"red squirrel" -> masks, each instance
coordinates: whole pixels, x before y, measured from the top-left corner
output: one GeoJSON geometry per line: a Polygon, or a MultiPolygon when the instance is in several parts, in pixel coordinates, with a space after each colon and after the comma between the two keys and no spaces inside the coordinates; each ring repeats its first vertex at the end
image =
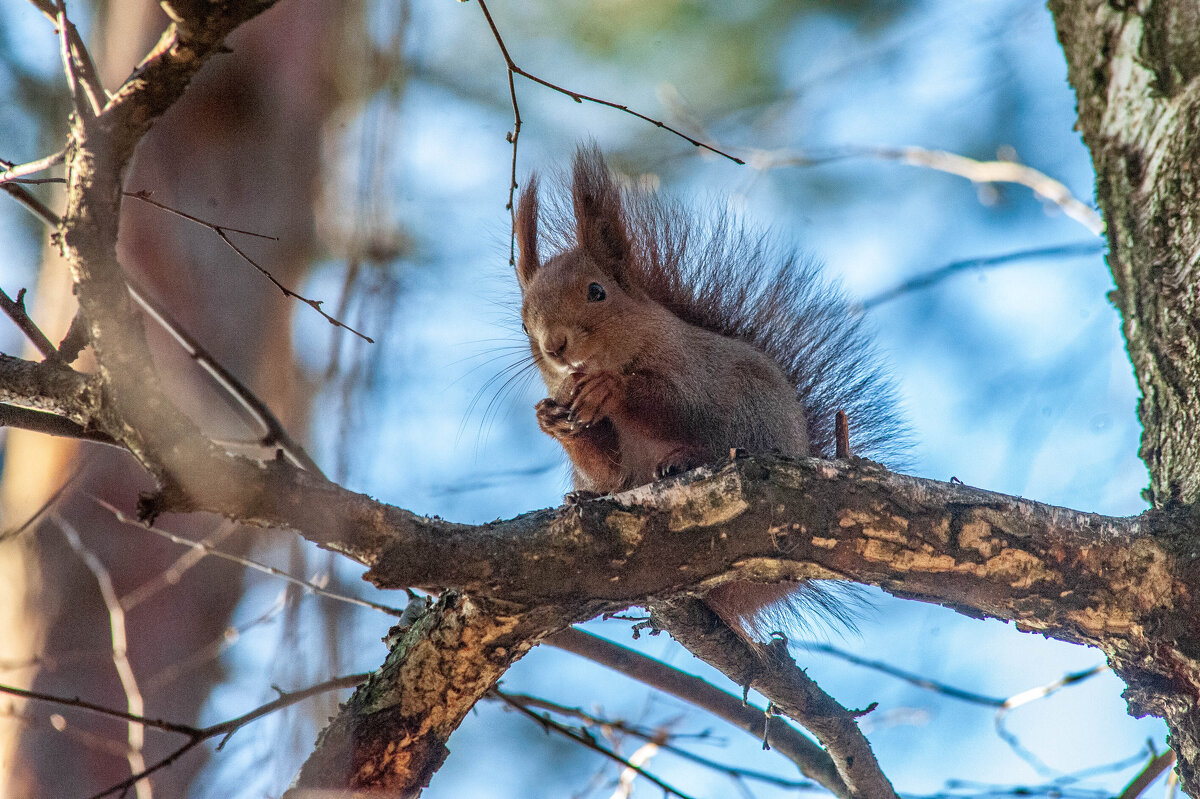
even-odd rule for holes
{"type": "MultiPolygon", "coordinates": [[[[749,232],[722,214],[702,216],[647,191],[620,189],[596,146],[584,146],[575,155],[567,203],[561,200],[542,209],[534,174],[521,195],[515,217],[523,329],[550,396],[536,404],[537,424],[563,446],[572,463],[576,491],[601,494],[621,491],[728,456],[731,449],[802,456],[832,457],[835,412],[843,409],[850,418],[857,452],[879,458],[900,449],[903,436],[890,383],[878,364],[857,317],[812,264],[771,246],[764,236],[749,232]],[[546,259],[543,243],[555,251],[546,259]]],[[[764,624],[812,605],[837,611],[829,594],[813,587],[729,582],[709,592],[705,601],[729,624],[761,635],[764,624]]]]}

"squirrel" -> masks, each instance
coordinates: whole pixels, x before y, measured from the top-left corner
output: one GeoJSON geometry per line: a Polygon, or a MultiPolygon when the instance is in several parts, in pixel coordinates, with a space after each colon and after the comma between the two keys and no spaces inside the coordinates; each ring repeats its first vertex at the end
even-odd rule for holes
{"type": "MultiPolygon", "coordinates": [[[[561,444],[573,465],[575,491],[581,496],[619,492],[728,456],[732,448],[797,456],[832,457],[835,412],[844,410],[853,422],[855,451],[879,459],[900,453],[905,439],[892,386],[857,315],[813,263],[772,245],[766,236],[746,229],[724,213],[702,215],[649,191],[620,188],[596,145],[580,146],[574,159],[567,203],[561,196],[543,210],[537,174],[531,175],[520,197],[514,219],[523,329],[549,395],[536,404],[538,427],[561,444]],[[555,250],[544,259],[543,243],[555,250]]],[[[812,585],[725,582],[706,594],[705,602],[732,627],[761,636],[767,623],[802,617],[808,607],[842,616],[835,593],[812,585]]]]}

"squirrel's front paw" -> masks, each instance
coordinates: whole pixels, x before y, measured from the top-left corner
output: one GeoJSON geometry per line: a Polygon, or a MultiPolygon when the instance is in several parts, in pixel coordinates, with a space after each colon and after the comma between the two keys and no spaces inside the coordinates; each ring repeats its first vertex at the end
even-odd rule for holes
{"type": "Polygon", "coordinates": [[[575,375],[575,385],[571,394],[571,413],[576,420],[585,425],[589,425],[605,417],[610,417],[620,408],[624,382],[622,376],[609,372],[593,372],[575,375]]]}
{"type": "Polygon", "coordinates": [[[570,407],[561,405],[551,398],[545,398],[537,403],[535,407],[538,425],[542,431],[555,438],[566,438],[576,435],[582,427],[574,418],[570,407]]]}

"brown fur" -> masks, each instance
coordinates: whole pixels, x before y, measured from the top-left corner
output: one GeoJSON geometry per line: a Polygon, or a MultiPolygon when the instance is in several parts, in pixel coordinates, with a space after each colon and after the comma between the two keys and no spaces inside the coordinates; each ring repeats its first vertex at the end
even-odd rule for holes
{"type": "MultiPolygon", "coordinates": [[[[620,190],[595,147],[584,147],[576,154],[570,187],[570,213],[561,197],[542,210],[535,176],[521,195],[516,218],[523,320],[533,357],[550,394],[536,406],[539,426],[562,444],[574,466],[576,489],[605,493],[628,489],[725,456],[731,448],[832,457],[835,411],[847,411],[859,453],[880,457],[896,451],[900,432],[889,383],[877,365],[856,317],[810,264],[774,250],[763,236],[749,234],[721,215],[705,219],[649,193],[620,190]],[[544,241],[555,253],[543,263],[544,241]]],[[[759,609],[793,591],[794,586],[756,586],[734,583],[710,593],[710,602],[727,620],[753,628],[759,609]]]]}

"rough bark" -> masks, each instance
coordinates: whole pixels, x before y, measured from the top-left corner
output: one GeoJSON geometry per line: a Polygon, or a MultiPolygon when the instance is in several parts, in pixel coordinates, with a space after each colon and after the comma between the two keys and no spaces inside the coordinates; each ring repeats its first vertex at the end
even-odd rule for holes
{"type": "Polygon", "coordinates": [[[1078,99],[1078,128],[1092,154],[1097,177],[1097,196],[1106,216],[1110,266],[1118,287],[1112,297],[1122,315],[1128,347],[1142,393],[1138,411],[1144,427],[1141,454],[1151,471],[1151,499],[1158,505],[1173,499],[1192,503],[1200,497],[1200,284],[1200,175],[1195,168],[1200,159],[1200,42],[1200,7],[1193,1],[1152,0],[1134,3],[1056,0],[1050,3],[1078,99]]]}
{"type": "MultiPolygon", "coordinates": [[[[1193,0],[1145,0],[1129,3],[1088,0],[1051,0],[1050,4],[1078,100],[1078,128],[1091,152],[1097,177],[1097,197],[1106,217],[1110,266],[1118,287],[1111,297],[1121,312],[1127,345],[1142,394],[1138,412],[1144,427],[1141,454],[1152,474],[1148,495],[1156,506],[1200,501],[1200,172],[1200,36],[1200,5],[1193,0]]],[[[1196,616],[1167,619],[1140,644],[1108,649],[1113,665],[1130,686],[1126,694],[1132,713],[1158,715],[1167,719],[1184,789],[1192,796],[1200,795],[1200,674],[1197,670],[1196,616]]]]}
{"type": "Polygon", "coordinates": [[[467,713],[511,665],[547,635],[590,615],[586,607],[576,607],[573,614],[546,607],[529,612],[507,603],[474,600],[455,592],[448,592],[408,628],[395,628],[388,658],[378,672],[359,688],[318,739],[316,750],[302,768],[292,795],[300,796],[309,789],[351,790],[390,796],[410,796],[426,785],[449,753],[447,741],[467,713]]]}

